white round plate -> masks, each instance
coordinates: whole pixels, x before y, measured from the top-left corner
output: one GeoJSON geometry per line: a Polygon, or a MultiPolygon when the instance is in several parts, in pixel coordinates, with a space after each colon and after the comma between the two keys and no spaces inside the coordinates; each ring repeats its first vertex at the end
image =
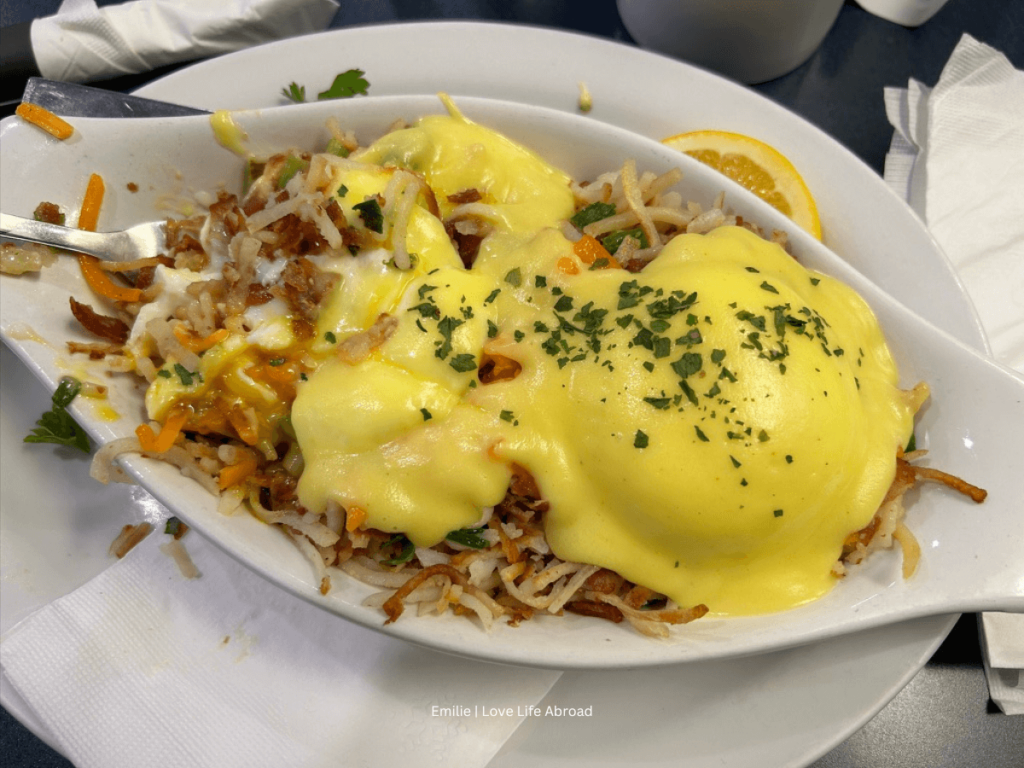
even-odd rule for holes
{"type": "MultiPolygon", "coordinates": [[[[335,73],[355,66],[366,71],[373,95],[431,93],[443,89],[455,95],[494,96],[573,111],[580,81],[586,81],[595,99],[591,117],[658,138],[686,130],[711,127],[753,134],[770,142],[794,159],[819,199],[828,244],[900,300],[970,344],[985,346],[977,319],[948,263],[938,252],[899,254],[900,234],[917,225],[874,173],[825,135],[784,110],[738,86],[682,64],[605,41],[546,30],[475,24],[438,23],[343,30],[253,49],[185,69],[142,90],[141,95],[212,109],[269,106],[280,102],[280,88],[295,80],[312,92],[326,88],[335,73]]],[[[742,660],[677,666],[654,672],[567,673],[548,699],[592,703],[604,716],[570,724],[531,722],[529,740],[514,739],[494,764],[515,765],[527,757],[537,765],[591,764],[632,765],[641,757],[655,765],[702,765],[713,757],[720,765],[803,765],[827,750],[866,721],[916,673],[948,632],[955,616],[915,621],[811,646],[742,660]],[[627,706],[644,730],[611,728],[627,706]],[[678,744],[699,741],[704,747],[680,755],[678,744]]],[[[114,499],[115,510],[98,510],[80,549],[63,573],[48,563],[52,545],[71,540],[82,520],[80,488],[60,470],[69,460],[59,454],[19,450],[27,418],[13,419],[42,410],[24,401],[30,394],[13,383],[18,364],[5,355],[3,385],[4,493],[0,521],[4,544],[2,631],[39,605],[84,582],[100,568],[110,533],[125,522],[125,504],[144,517],[148,497],[114,499]],[[15,480],[33,469],[48,480],[47,492],[54,494],[43,528],[38,527],[38,505],[9,504],[15,480]]],[[[20,717],[25,711],[5,693],[3,703],[20,717]]]]}

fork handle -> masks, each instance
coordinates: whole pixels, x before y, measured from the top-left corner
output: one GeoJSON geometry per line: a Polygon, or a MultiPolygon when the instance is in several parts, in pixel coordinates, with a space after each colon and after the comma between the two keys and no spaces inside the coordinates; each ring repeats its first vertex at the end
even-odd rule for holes
{"type": "Polygon", "coordinates": [[[47,245],[87,254],[111,261],[128,261],[138,257],[133,244],[124,232],[98,233],[0,213],[0,236],[47,245]]]}

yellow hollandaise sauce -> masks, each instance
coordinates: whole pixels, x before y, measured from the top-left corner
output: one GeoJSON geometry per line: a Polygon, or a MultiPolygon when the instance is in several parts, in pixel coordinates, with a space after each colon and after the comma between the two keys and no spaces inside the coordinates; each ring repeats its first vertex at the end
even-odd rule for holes
{"type": "MultiPolygon", "coordinates": [[[[375,248],[323,262],[341,278],[321,307],[314,340],[299,345],[284,323],[267,323],[261,337],[231,337],[203,355],[195,382],[167,376],[152,386],[146,400],[154,419],[205,387],[248,388],[233,360],[297,349],[316,360],[316,368],[296,388],[289,419],[305,460],[297,491],[301,506],[319,514],[332,502],[366,513],[361,527],[404,534],[418,547],[436,546],[451,531],[479,523],[504,497],[516,464],[530,472],[549,507],[543,522],[551,549],[560,559],[599,565],[688,606],[704,602],[718,616],[763,613],[797,606],[828,592],[845,537],[869,524],[894,477],[896,451],[911,435],[918,396],[898,389],[898,373],[873,313],[850,288],[801,266],[779,247],[739,227],[723,227],[705,235],[677,235],[642,272],[592,268],[580,261],[559,226],[575,212],[568,176],[513,142],[456,114],[423,118],[411,127],[390,133],[333,170],[329,190],[351,222],[361,200],[384,193],[396,168],[412,171],[429,186],[409,217],[405,242],[412,268],[396,268],[387,236],[375,248]],[[473,189],[472,215],[487,225],[473,268],[465,269],[442,224],[463,201],[473,189]],[[335,347],[371,328],[384,315],[392,319],[389,336],[357,360],[334,354],[335,347]],[[478,372],[486,356],[510,358],[522,368],[515,377],[483,384],[478,372]]],[[[266,391],[263,406],[273,412],[281,393],[266,391]]]]}

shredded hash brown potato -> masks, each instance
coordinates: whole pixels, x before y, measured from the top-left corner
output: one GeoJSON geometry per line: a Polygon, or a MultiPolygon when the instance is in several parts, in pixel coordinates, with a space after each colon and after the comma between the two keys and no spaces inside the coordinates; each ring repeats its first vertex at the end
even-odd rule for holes
{"type": "MultiPolygon", "coordinates": [[[[284,411],[245,407],[232,398],[212,398],[179,419],[141,426],[137,436],[114,441],[96,452],[92,475],[102,482],[131,480],[115,461],[124,454],[141,454],[172,463],[220,499],[220,511],[230,515],[243,508],[290,537],[311,563],[315,582],[324,595],[343,574],[379,589],[366,603],[380,609],[390,624],[410,611],[418,615],[451,613],[476,619],[487,629],[499,620],[514,626],[538,616],[571,613],[627,624],[646,636],[666,637],[669,625],[688,623],[708,613],[708,605],[680,606],[660,594],[599,566],[558,560],[544,536],[544,516],[548,506],[530,473],[517,465],[505,497],[460,541],[450,538],[433,548],[417,548],[403,535],[362,528],[365,512],[332,504],[319,516],[300,506],[296,489],[304,461],[284,411]]],[[[386,228],[382,234],[347,220],[322,186],[331,166],[349,164],[355,140],[335,125],[331,128],[343,152],[273,156],[254,168],[257,176],[242,197],[222,192],[204,217],[167,222],[168,250],[160,259],[102,268],[112,281],[122,281],[124,269],[136,272],[131,292],[105,292],[103,310],[71,300],[72,315],[99,341],[68,344],[71,353],[106,359],[111,371],[132,371],[146,382],[155,382],[169,359],[186,372],[195,370],[200,356],[228,334],[246,331],[245,311],[278,298],[289,307],[295,337],[310,339],[323,301],[338,277],[317,267],[315,256],[328,250],[349,249],[353,254],[390,236],[398,269],[410,266],[404,230],[417,197],[432,194],[416,173],[396,171],[380,203],[386,228]],[[166,289],[154,281],[158,265],[201,271],[213,258],[224,262],[220,276],[192,282],[166,312],[146,313],[166,289]],[[130,341],[142,321],[153,345],[140,351],[130,341]],[[258,276],[270,264],[281,276],[270,284],[258,276]]],[[[724,225],[739,225],[786,247],[785,233],[767,231],[726,211],[722,195],[708,209],[671,191],[680,173],[639,173],[631,161],[619,170],[571,187],[579,210],[597,201],[614,205],[615,213],[578,229],[567,222],[562,229],[580,254],[609,232],[638,229],[642,236],[626,236],[611,260],[631,272],[640,272],[676,233],[704,233],[724,225]]],[[[921,552],[904,522],[904,494],[921,481],[939,481],[980,502],[986,493],[944,473],[910,464],[924,452],[901,455],[892,487],[871,524],[849,537],[833,573],[840,577],[875,550],[902,545],[905,577],[914,573],[921,552]]],[[[448,199],[457,206],[444,224],[465,265],[472,265],[492,213],[474,189],[448,199]]],[[[262,353],[249,374],[286,405],[294,399],[296,384],[314,369],[314,362],[299,355],[285,359],[262,353]]],[[[384,314],[370,328],[337,346],[340,358],[361,361],[395,331],[396,319],[384,314]]],[[[484,383],[516,377],[518,362],[497,354],[482,356],[478,378],[484,383]]],[[[128,551],[138,529],[118,538],[116,551],[128,551]]],[[[21,255],[9,257],[4,260],[36,268],[21,255]]]]}

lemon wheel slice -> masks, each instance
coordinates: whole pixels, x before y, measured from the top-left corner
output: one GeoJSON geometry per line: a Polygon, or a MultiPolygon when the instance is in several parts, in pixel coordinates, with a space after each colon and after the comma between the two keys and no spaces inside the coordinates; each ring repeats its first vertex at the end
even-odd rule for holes
{"type": "Polygon", "coordinates": [[[769,145],[746,135],[712,130],[703,130],[679,134],[665,139],[663,143],[687,154],[724,174],[755,194],[786,215],[816,238],[821,240],[821,226],[816,204],[806,184],[794,166],[785,156],[769,145]]]}

